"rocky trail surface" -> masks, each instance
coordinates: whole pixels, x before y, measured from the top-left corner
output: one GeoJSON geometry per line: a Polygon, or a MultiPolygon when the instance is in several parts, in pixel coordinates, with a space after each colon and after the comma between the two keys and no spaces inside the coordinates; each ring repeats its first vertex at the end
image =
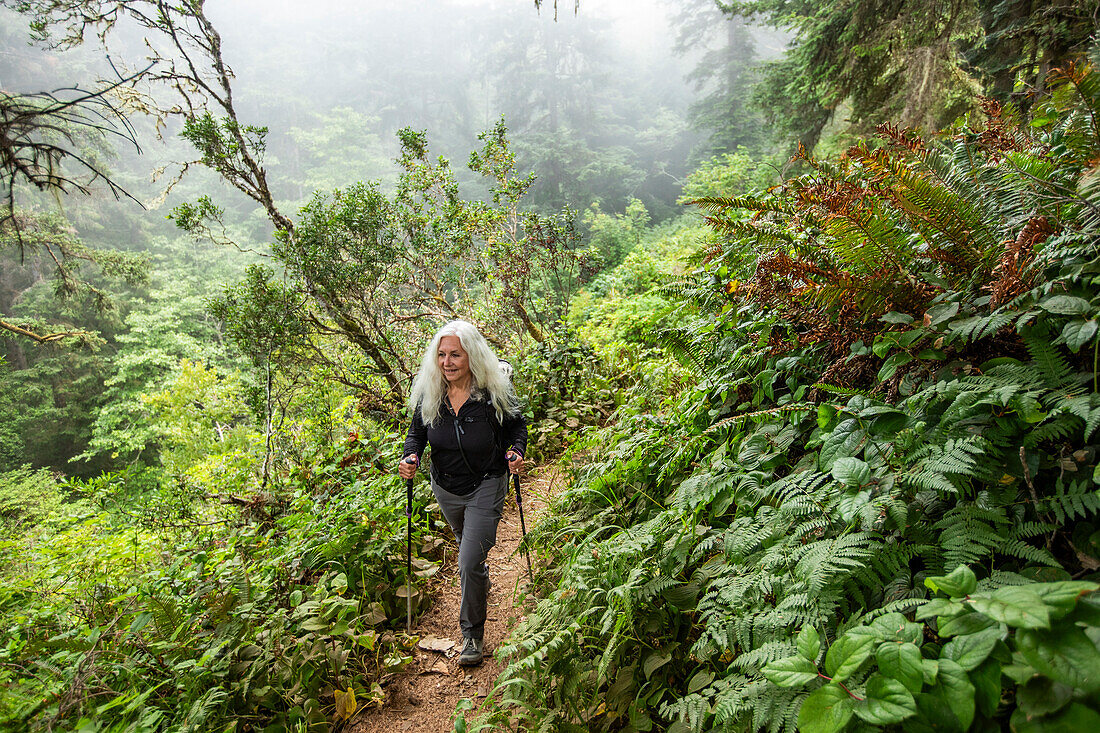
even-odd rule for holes
{"type": "MultiPolygon", "coordinates": [[[[344,729],[345,733],[447,733],[452,731],[455,709],[460,700],[469,698],[477,709],[492,693],[495,681],[503,667],[494,654],[515,625],[525,617],[526,558],[516,550],[521,540],[520,516],[516,505],[514,491],[510,491],[498,530],[497,543],[488,555],[491,583],[485,637],[486,660],[479,667],[467,668],[456,664],[462,641],[458,623],[460,596],[456,559],[457,549],[450,531],[440,519],[438,533],[447,539],[444,566],[425,589],[431,605],[429,609],[414,621],[413,633],[420,639],[413,658],[403,673],[384,680],[385,702],[380,708],[364,709],[355,714],[344,729]]],[[[528,530],[542,512],[554,488],[554,474],[537,470],[522,479],[524,513],[528,530]]]]}

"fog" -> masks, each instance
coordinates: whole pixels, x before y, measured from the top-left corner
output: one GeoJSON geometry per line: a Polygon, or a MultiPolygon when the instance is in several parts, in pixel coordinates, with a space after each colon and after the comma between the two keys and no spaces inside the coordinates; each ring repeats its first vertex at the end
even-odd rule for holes
{"type": "MultiPolygon", "coordinates": [[[[321,0],[309,4],[288,0],[238,0],[206,3],[206,10],[223,37],[223,56],[235,74],[234,92],[242,122],[269,127],[267,166],[280,200],[294,208],[317,190],[330,190],[364,179],[393,182],[396,129],[406,126],[427,131],[434,152],[452,159],[468,195],[478,195],[478,182],[462,166],[480,133],[504,116],[522,168],[538,174],[532,202],[547,208],[603,206],[607,210],[622,210],[631,198],[640,198],[658,219],[675,214],[680,182],[700,156],[698,147],[708,134],[688,121],[689,108],[704,91],[686,79],[708,48],[703,44],[676,52],[676,42],[687,11],[706,13],[716,28],[725,21],[708,0],[582,0],[578,13],[567,0],[555,11],[548,1],[539,12],[529,0],[321,0]]],[[[0,79],[21,91],[86,82],[91,69],[106,70],[95,47],[57,56],[18,41],[26,21],[6,13],[3,24],[8,52],[0,62],[0,79]]],[[[163,143],[144,138],[140,158],[122,149],[120,167],[139,180],[155,167],[188,155],[181,142],[169,135],[163,143]]],[[[756,29],[752,44],[758,55],[775,56],[783,37],[756,29]]],[[[143,54],[135,37],[122,55],[135,67],[143,54]]],[[[200,187],[216,185],[211,178],[199,177],[200,187]]]]}

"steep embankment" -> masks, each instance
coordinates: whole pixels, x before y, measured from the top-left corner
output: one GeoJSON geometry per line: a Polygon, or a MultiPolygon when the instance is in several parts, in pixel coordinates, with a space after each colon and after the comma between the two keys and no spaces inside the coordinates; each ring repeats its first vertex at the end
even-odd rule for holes
{"type": "Polygon", "coordinates": [[[503,713],[533,729],[569,732],[760,730],[836,733],[847,730],[1090,730],[1100,726],[1100,300],[1100,127],[1100,75],[1082,66],[1051,76],[1058,91],[1027,124],[993,105],[952,137],[923,138],[890,126],[837,161],[801,160],[809,172],[761,194],[701,201],[722,243],[706,253],[703,277],[667,291],[683,300],[659,337],[699,379],[655,412],[639,400],[621,405],[612,424],[573,447],[591,457],[552,508],[562,518],[547,546],[560,582],[529,615],[505,672],[515,704],[503,713]]]}

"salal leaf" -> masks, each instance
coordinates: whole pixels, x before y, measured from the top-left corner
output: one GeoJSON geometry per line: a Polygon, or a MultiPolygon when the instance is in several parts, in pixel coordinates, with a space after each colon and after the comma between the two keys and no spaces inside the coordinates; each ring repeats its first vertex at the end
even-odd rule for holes
{"type": "Polygon", "coordinates": [[[819,453],[819,464],[823,470],[829,470],[837,458],[848,456],[858,453],[862,448],[867,438],[867,433],[859,427],[859,422],[854,419],[846,419],[838,424],[833,431],[824,437],[824,441],[819,453]]]}
{"type": "Polygon", "coordinates": [[[960,565],[945,576],[932,576],[925,579],[925,585],[935,592],[941,592],[954,598],[966,596],[974,592],[977,586],[976,575],[966,565],[960,565]]]}
{"type": "Polygon", "coordinates": [[[1086,693],[1093,694],[1100,692],[1100,650],[1083,628],[1062,624],[1054,631],[1045,631],[1025,629],[1018,632],[1015,645],[1027,662],[1040,672],[1056,680],[1080,689],[1086,693]]]}
{"type": "Polygon", "coordinates": [[[1002,637],[1002,631],[997,628],[991,628],[978,633],[957,636],[945,645],[941,653],[941,659],[949,659],[959,664],[964,670],[969,671],[975,669],[987,659],[995,646],[1002,637]]]}
{"type": "Polygon", "coordinates": [[[935,682],[931,689],[917,697],[918,706],[926,722],[934,729],[961,733],[967,730],[973,721],[975,710],[975,689],[964,670],[957,664],[950,660],[941,659],[938,663],[938,669],[935,682]]]}
{"type": "Polygon", "coordinates": [[[1073,687],[1041,675],[1036,675],[1025,683],[1017,687],[1016,694],[1017,707],[1029,716],[1036,716],[1045,715],[1058,711],[1071,701],[1073,694],[1073,687]]]}
{"type": "Polygon", "coordinates": [[[798,729],[803,733],[836,733],[844,728],[853,715],[853,702],[849,695],[836,684],[828,684],[811,693],[804,701],[798,715],[798,729]]]}
{"type": "Polygon", "coordinates": [[[874,725],[885,726],[897,723],[917,713],[917,706],[912,694],[900,681],[879,675],[873,675],[867,682],[865,689],[865,698],[863,703],[854,705],[854,712],[863,720],[874,725]]]}
{"type": "Polygon", "coordinates": [[[993,718],[1000,704],[1002,688],[1002,666],[1001,662],[992,657],[976,669],[969,672],[968,676],[975,689],[975,698],[977,710],[986,717],[993,718]]]}
{"type": "Polygon", "coordinates": [[[972,612],[963,614],[951,618],[943,617],[938,618],[938,634],[942,639],[962,634],[973,634],[992,627],[997,623],[989,617],[982,614],[972,612]]]}
{"type": "Polygon", "coordinates": [[[763,671],[766,678],[774,684],[781,687],[798,687],[818,678],[818,671],[814,663],[800,656],[793,656],[773,661],[766,666],[763,671]]]}
{"type": "Polygon", "coordinates": [[[839,638],[829,649],[826,655],[825,664],[827,675],[837,682],[841,682],[851,676],[870,656],[873,650],[876,639],[869,635],[848,633],[839,638]]]}
{"type": "Polygon", "coordinates": [[[1072,611],[1082,597],[1100,588],[1098,584],[1085,581],[1058,581],[1060,582],[1039,583],[1027,587],[1035,592],[1042,600],[1045,605],[1051,608],[1051,617],[1057,619],[1072,611]]]}
{"type": "Polygon", "coordinates": [[[915,644],[920,642],[923,636],[922,625],[911,622],[899,613],[888,613],[874,619],[870,626],[874,629],[881,631],[881,637],[888,640],[907,641],[915,644]]]}
{"type": "Polygon", "coordinates": [[[1060,315],[1079,315],[1087,313],[1092,309],[1089,301],[1079,297],[1064,295],[1056,295],[1045,299],[1039,306],[1048,312],[1060,315]]]}
{"type": "Polygon", "coordinates": [[[885,642],[878,647],[876,654],[876,660],[882,673],[897,680],[912,693],[920,692],[924,679],[924,675],[922,667],[922,656],[918,647],[911,643],[885,642]]]}
{"type": "Polygon", "coordinates": [[[966,607],[960,602],[942,598],[936,598],[928,601],[917,608],[915,612],[915,620],[920,621],[934,617],[951,617],[959,615],[965,611],[966,607]]]}
{"type": "Polygon", "coordinates": [[[954,317],[958,314],[960,307],[959,302],[951,302],[947,303],[942,303],[929,308],[925,315],[929,326],[935,326],[954,317]]]}
{"type": "Polygon", "coordinates": [[[1076,353],[1096,337],[1098,329],[1098,320],[1076,320],[1066,324],[1061,333],[1060,339],[1072,353],[1076,353]]]}
{"type": "Polygon", "coordinates": [[[837,481],[850,487],[857,487],[866,485],[871,479],[871,470],[868,464],[860,459],[852,457],[842,457],[835,461],[831,470],[831,474],[837,481]]]}
{"type": "Polygon", "coordinates": [[[1075,733],[1100,730],[1100,714],[1080,703],[1075,702],[1060,713],[1054,716],[1029,719],[1022,709],[1018,709],[1012,716],[1010,723],[1013,731],[1020,733],[1075,733]]]}
{"type": "Polygon", "coordinates": [[[939,663],[939,671],[937,677],[937,684],[944,690],[945,696],[964,730],[968,729],[973,720],[975,709],[975,690],[966,673],[961,666],[950,660],[940,658],[939,663]]]}
{"type": "Polygon", "coordinates": [[[986,596],[970,597],[969,602],[975,610],[1012,627],[1026,629],[1050,628],[1050,609],[1043,603],[1042,599],[1037,593],[1026,586],[1009,586],[1001,588],[986,596]]]}
{"type": "Polygon", "coordinates": [[[816,662],[820,653],[821,645],[820,636],[816,629],[811,625],[805,625],[796,638],[796,648],[800,655],[811,662],[816,662]]]}
{"type": "Polygon", "coordinates": [[[876,378],[880,381],[886,381],[893,377],[900,367],[913,361],[914,357],[906,353],[902,352],[893,355],[886,359],[879,371],[876,378]]]}

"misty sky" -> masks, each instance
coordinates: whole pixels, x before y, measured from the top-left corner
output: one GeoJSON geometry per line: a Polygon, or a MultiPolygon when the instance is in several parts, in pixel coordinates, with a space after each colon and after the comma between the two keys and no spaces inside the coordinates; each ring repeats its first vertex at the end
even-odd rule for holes
{"type": "MultiPolygon", "coordinates": [[[[547,166],[565,155],[571,175],[587,175],[590,191],[571,193],[573,205],[583,209],[593,196],[602,196],[616,209],[648,187],[667,206],[678,194],[668,186],[686,174],[691,148],[703,133],[689,129],[688,109],[701,93],[685,78],[707,49],[695,48],[685,57],[676,54],[677,16],[687,0],[583,0],[575,15],[572,0],[561,0],[556,21],[551,0],[537,11],[532,0],[289,0],[208,0],[203,7],[221,34],[224,61],[235,71],[234,96],[242,122],[266,126],[270,131],[266,164],[279,180],[279,195],[300,202],[314,190],[327,190],[359,180],[394,180],[395,130],[406,125],[429,133],[432,151],[457,162],[460,171],[479,134],[505,116],[523,170],[540,170],[540,181],[552,181],[547,166]],[[608,194],[606,186],[631,178],[621,191],[608,194]],[[560,114],[562,134],[544,120],[560,114]]],[[[23,77],[26,92],[87,82],[93,68],[109,73],[94,42],[75,54],[86,61],[51,63],[43,49],[25,46],[25,21],[8,13],[5,27],[13,56],[0,63],[0,79],[23,77]],[[36,71],[18,74],[20,66],[36,71]]],[[[162,144],[143,139],[143,157],[118,163],[138,176],[169,159],[180,160],[189,153],[176,138],[162,144]]],[[[140,35],[124,34],[127,42],[113,51],[135,69],[145,55],[140,35]]],[[[756,40],[757,49],[770,56],[766,32],[756,40]]]]}
{"type": "MultiPolygon", "coordinates": [[[[231,9],[228,4],[208,3],[207,10],[215,15],[226,11],[252,18],[267,17],[271,24],[291,28],[304,18],[322,19],[334,29],[376,10],[418,7],[428,12],[441,5],[452,5],[467,9],[471,16],[490,19],[507,10],[519,8],[552,20],[555,15],[551,0],[540,11],[536,11],[532,0],[408,0],[315,0],[306,7],[298,0],[234,0],[231,9]]],[[[613,31],[620,38],[644,45],[656,43],[668,35],[668,6],[673,0],[582,0],[577,17],[590,17],[608,20],[613,31]]],[[[573,0],[563,0],[559,4],[557,22],[567,26],[574,19],[573,0]]]]}

